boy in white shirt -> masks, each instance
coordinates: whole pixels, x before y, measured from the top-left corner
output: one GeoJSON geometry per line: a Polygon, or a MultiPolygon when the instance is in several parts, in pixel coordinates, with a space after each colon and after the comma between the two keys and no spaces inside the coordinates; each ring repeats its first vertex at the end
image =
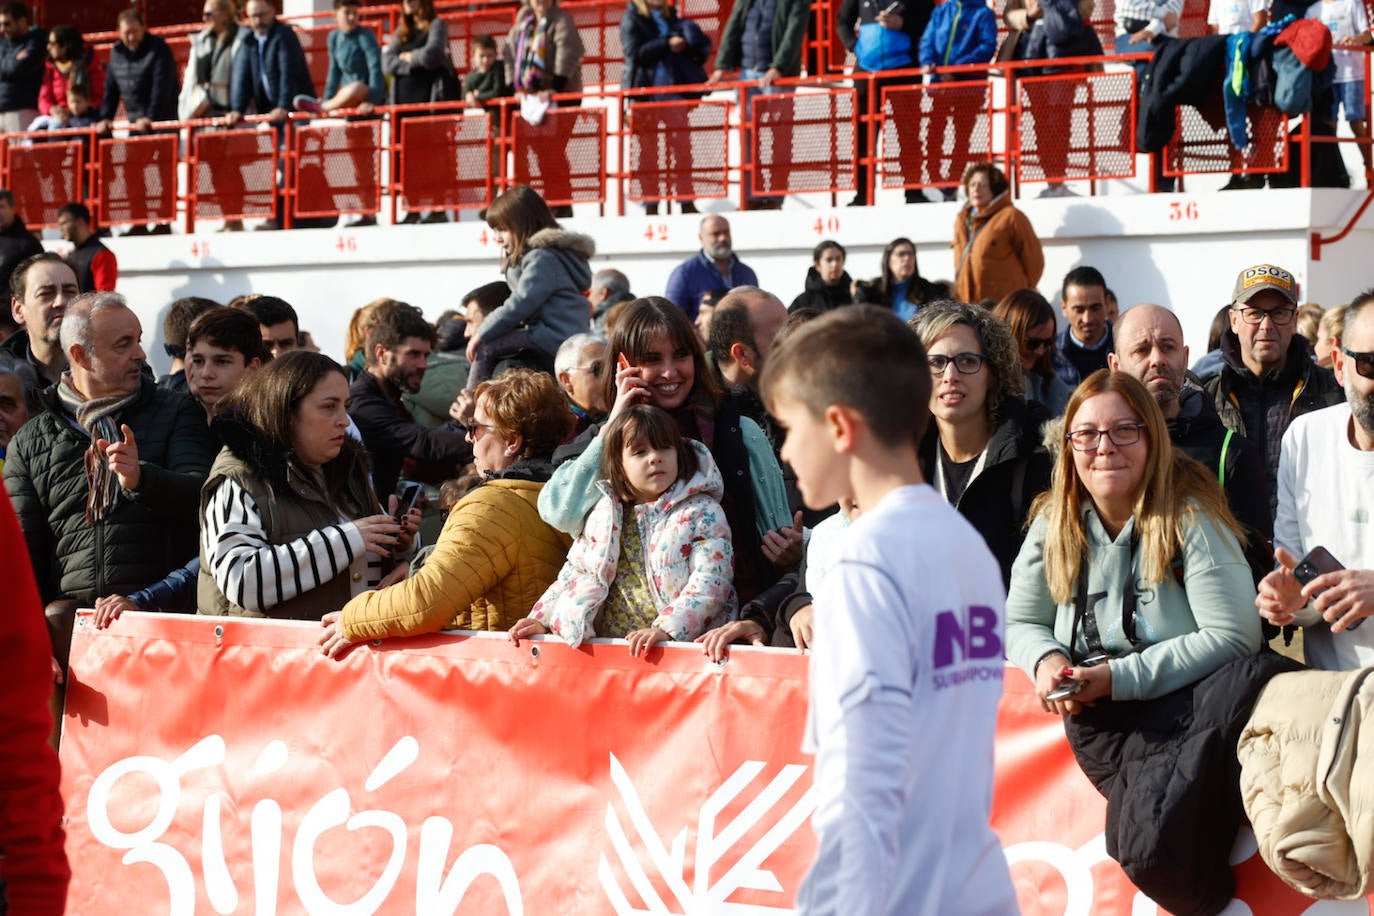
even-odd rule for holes
{"type": "MultiPolygon", "coordinates": [[[[1330,30],[1335,48],[1333,58],[1336,66],[1331,107],[1326,120],[1334,126],[1338,123],[1341,107],[1354,136],[1367,139],[1370,135],[1365,102],[1365,54],[1342,49],[1374,44],[1363,0],[1320,0],[1308,8],[1305,18],[1318,19],[1330,30]]],[[[1361,144],[1358,148],[1365,168],[1367,184],[1374,188],[1374,168],[1370,146],[1361,144]]],[[[1322,112],[1315,112],[1316,117],[1322,117],[1322,112]]]]}
{"type": "Polygon", "coordinates": [[[928,422],[932,375],[915,333],[886,309],[855,305],[815,319],[774,348],[760,385],[769,411],[788,432],[781,456],[794,467],[805,503],[818,509],[846,498],[865,508],[840,543],[836,560],[816,595],[807,746],[816,756],[818,854],[798,896],[798,914],[1000,915],[1019,911],[1005,858],[989,823],[992,796],[993,742],[1003,674],[1004,595],[996,561],[977,532],[920,477],[916,446],[928,422]]]}

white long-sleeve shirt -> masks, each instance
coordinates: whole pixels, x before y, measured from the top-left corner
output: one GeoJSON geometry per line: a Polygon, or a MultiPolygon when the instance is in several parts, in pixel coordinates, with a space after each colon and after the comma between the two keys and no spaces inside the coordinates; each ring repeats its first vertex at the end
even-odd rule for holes
{"type": "Polygon", "coordinates": [[[928,485],[901,487],[864,512],[839,541],[838,559],[815,593],[815,636],[811,672],[807,749],[815,752],[817,858],[798,895],[798,914],[863,914],[871,916],[1002,916],[1019,911],[1005,858],[989,823],[993,780],[993,741],[1004,667],[1004,598],[998,565],[980,535],[928,485]]]}

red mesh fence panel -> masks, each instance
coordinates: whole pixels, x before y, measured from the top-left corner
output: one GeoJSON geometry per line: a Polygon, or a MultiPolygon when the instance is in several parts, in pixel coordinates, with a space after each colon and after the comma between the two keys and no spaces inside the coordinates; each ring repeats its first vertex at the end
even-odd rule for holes
{"type": "Polygon", "coordinates": [[[628,180],[627,196],[631,200],[689,200],[726,197],[727,191],[728,167],[727,161],[729,102],[688,100],[665,102],[637,102],[629,107],[627,128],[628,180]]]}
{"type": "Polygon", "coordinates": [[[1179,38],[1185,38],[1200,37],[1209,34],[1209,29],[1207,23],[1209,0],[1185,0],[1183,11],[1179,26],[1179,38]]]}
{"type": "Polygon", "coordinates": [[[83,200],[81,177],[84,173],[88,141],[80,137],[31,144],[12,136],[5,148],[5,185],[14,195],[16,209],[22,216],[27,227],[33,229],[57,226],[57,209],[67,203],[83,200]]]}
{"type": "Polygon", "coordinates": [[[852,89],[812,93],[757,95],[751,99],[749,113],[754,128],[746,133],[754,168],[751,184],[754,195],[773,196],[791,193],[852,191],[856,188],[857,92],[852,89]]]}
{"type": "Polygon", "coordinates": [[[1135,175],[1135,109],[1134,70],[1101,73],[1078,73],[1020,79],[1017,84],[1019,110],[1016,125],[1020,155],[1016,162],[1017,181],[1027,182],[1123,178],[1135,175]]]}
{"type": "Polygon", "coordinates": [[[563,9],[571,15],[577,26],[584,49],[582,65],[582,80],[585,86],[620,83],[624,62],[620,38],[619,25],[626,7],[600,2],[588,3],[570,3],[562,5],[563,9]]]}
{"type": "Polygon", "coordinates": [[[491,120],[485,115],[449,114],[445,115],[405,117],[400,123],[401,146],[398,155],[399,189],[404,198],[406,208],[412,210],[446,210],[486,207],[492,199],[492,181],[498,170],[491,134],[491,120]]]}
{"type": "Polygon", "coordinates": [[[100,140],[98,146],[101,181],[99,197],[101,214],[106,225],[117,223],[167,223],[175,219],[177,198],[176,176],[179,135],[171,134],[153,136],[100,140]]]}
{"type": "Polygon", "coordinates": [[[201,130],[193,134],[192,182],[195,194],[195,218],[233,220],[276,216],[278,152],[275,132],[250,129],[233,131],[201,130]]]}
{"type": "Polygon", "coordinates": [[[314,124],[296,127],[295,136],[296,159],[294,165],[296,197],[294,212],[298,217],[329,216],[345,213],[376,214],[381,208],[379,156],[381,120],[368,120],[338,124],[314,124]]]}
{"type": "Polygon", "coordinates": [[[924,86],[885,87],[881,102],[882,186],[887,188],[956,187],[969,164],[988,161],[992,156],[992,86],[986,82],[951,82],[924,86]]]}
{"type": "Polygon", "coordinates": [[[328,33],[336,27],[332,24],[328,26],[314,27],[305,27],[297,26],[295,30],[305,55],[310,76],[317,97],[323,93],[327,78],[329,65],[327,42],[328,33]]]}
{"type": "Polygon", "coordinates": [[[1177,129],[1173,139],[1165,151],[1164,174],[1171,176],[1238,171],[1253,173],[1275,173],[1285,171],[1288,166],[1288,119],[1282,112],[1272,108],[1249,105],[1246,110],[1251,144],[1242,151],[1232,146],[1225,124],[1214,124],[1192,106],[1180,106],[1177,112],[1177,129]]]}
{"type": "Polygon", "coordinates": [[[568,108],[550,109],[540,125],[531,125],[517,115],[512,118],[512,143],[514,154],[514,182],[527,184],[540,193],[549,205],[564,205],[581,202],[601,202],[605,201],[604,156],[606,133],[606,110],[602,108],[568,108]]]}

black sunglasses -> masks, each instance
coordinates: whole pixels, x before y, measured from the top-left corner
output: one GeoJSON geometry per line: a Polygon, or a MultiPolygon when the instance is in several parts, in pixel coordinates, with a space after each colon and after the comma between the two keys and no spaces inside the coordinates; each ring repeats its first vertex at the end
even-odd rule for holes
{"type": "Polygon", "coordinates": [[[1342,346],[1341,352],[1354,361],[1356,373],[1365,378],[1374,379],[1374,352],[1356,352],[1342,346]]]}
{"type": "Polygon", "coordinates": [[[1054,343],[1054,336],[1041,338],[1039,337],[1025,337],[1024,344],[1027,349],[1033,352],[1048,348],[1054,343]]]}

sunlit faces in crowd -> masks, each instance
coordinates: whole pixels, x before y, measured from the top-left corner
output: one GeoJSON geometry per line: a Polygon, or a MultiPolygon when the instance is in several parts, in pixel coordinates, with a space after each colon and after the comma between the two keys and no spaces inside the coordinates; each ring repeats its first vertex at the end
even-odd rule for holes
{"type": "Polygon", "coordinates": [[[1130,518],[1146,472],[1150,443],[1144,431],[1144,422],[1122,395],[1114,391],[1106,391],[1084,400],[1068,423],[1068,447],[1072,448],[1076,475],[1099,510],[1116,519],[1130,518]]]}
{"type": "Polygon", "coordinates": [[[1064,288],[1061,308],[1064,316],[1071,326],[1074,337],[1085,346],[1095,347],[1106,334],[1107,323],[1105,299],[1105,286],[1070,284],[1064,288]]]}
{"type": "Polygon", "coordinates": [[[331,372],[324,375],[293,410],[291,431],[292,449],[295,459],[307,467],[318,468],[337,457],[343,446],[349,424],[347,411],[348,399],[348,383],[342,373],[331,372]]]}
{"type": "Polygon", "coordinates": [[[248,360],[242,352],[217,346],[207,339],[200,339],[188,350],[186,358],[186,375],[189,389],[207,411],[211,412],[221,399],[234,391],[248,374],[261,366],[261,360],[257,357],[248,360]]]}

